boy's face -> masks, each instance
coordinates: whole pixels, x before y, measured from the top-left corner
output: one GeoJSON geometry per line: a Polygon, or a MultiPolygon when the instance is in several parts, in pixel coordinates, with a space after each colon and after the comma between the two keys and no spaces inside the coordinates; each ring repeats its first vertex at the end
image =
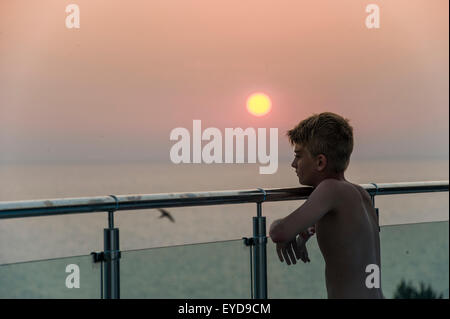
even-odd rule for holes
{"type": "Polygon", "coordinates": [[[315,164],[311,155],[307,149],[303,147],[299,144],[295,144],[294,149],[295,157],[291,165],[294,168],[299,179],[300,184],[310,186],[314,185],[314,179],[316,172],[315,168],[315,164]]]}

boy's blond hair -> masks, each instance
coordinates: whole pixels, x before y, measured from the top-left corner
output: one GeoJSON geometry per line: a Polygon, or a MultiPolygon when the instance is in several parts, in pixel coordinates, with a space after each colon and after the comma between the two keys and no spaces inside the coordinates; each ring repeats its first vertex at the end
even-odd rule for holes
{"type": "Polygon", "coordinates": [[[353,129],[349,124],[349,120],[330,112],[323,112],[325,113],[316,114],[302,121],[294,128],[287,132],[291,145],[300,144],[306,148],[313,157],[322,154],[326,156],[330,170],[336,173],[344,172],[348,166],[350,161],[350,156],[353,150],[353,129]]]}

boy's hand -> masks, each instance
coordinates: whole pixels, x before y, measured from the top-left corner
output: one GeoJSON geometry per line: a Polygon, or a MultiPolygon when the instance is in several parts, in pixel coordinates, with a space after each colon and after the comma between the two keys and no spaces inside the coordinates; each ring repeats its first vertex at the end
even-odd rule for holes
{"type": "Polygon", "coordinates": [[[289,266],[291,263],[290,258],[292,259],[292,263],[296,265],[296,260],[294,256],[293,247],[293,243],[296,240],[289,242],[280,242],[276,243],[276,248],[278,256],[281,262],[283,262],[283,257],[284,255],[284,259],[289,266]]]}
{"type": "Polygon", "coordinates": [[[280,242],[276,244],[276,248],[278,256],[281,262],[285,261],[289,266],[291,263],[296,264],[296,260],[301,259],[305,263],[310,261],[307,250],[306,245],[306,241],[300,236],[296,237],[298,238],[288,242],[280,242]],[[284,261],[283,259],[284,256],[284,261]]]}
{"type": "Polygon", "coordinates": [[[306,246],[306,241],[308,240],[301,237],[303,236],[299,235],[296,240],[297,247],[298,251],[298,255],[299,255],[301,260],[305,263],[310,261],[308,254],[308,252],[306,246]]]}
{"type": "Polygon", "coordinates": [[[299,235],[298,238],[293,240],[289,242],[280,242],[276,244],[276,248],[278,256],[281,262],[283,262],[283,256],[285,261],[289,266],[291,263],[296,264],[296,260],[301,259],[305,263],[310,261],[308,257],[308,253],[306,247],[306,241],[301,238],[299,235]]]}

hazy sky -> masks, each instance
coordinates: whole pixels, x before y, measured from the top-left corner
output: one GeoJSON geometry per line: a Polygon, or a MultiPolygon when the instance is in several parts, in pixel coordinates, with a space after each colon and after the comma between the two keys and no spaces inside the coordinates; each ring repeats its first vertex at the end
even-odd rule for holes
{"type": "Polygon", "coordinates": [[[449,117],[449,57],[448,0],[341,1],[259,0],[147,0],[0,0],[0,161],[85,160],[128,159],[169,162],[169,151],[174,142],[169,140],[170,130],[182,126],[192,131],[192,120],[201,119],[203,128],[216,127],[223,131],[227,127],[278,127],[280,159],[291,156],[291,148],[283,134],[307,116],[325,111],[335,112],[349,119],[355,134],[354,158],[408,158],[431,157],[448,158],[449,117]],[[253,92],[263,92],[272,98],[273,110],[261,119],[249,114],[245,107],[246,98],[253,92]],[[367,29],[365,7],[371,2],[380,6],[380,29],[367,29]],[[80,29],[67,29],[65,7],[71,3],[78,4],[80,9],[80,29]]]}

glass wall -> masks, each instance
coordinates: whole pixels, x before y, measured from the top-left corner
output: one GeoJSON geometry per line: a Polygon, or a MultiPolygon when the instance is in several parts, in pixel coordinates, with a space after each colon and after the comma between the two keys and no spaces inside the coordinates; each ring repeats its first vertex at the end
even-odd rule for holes
{"type": "Polygon", "coordinates": [[[424,283],[426,287],[431,286],[432,290],[439,294],[442,294],[444,298],[449,298],[449,224],[447,220],[442,222],[432,222],[426,223],[383,226],[380,234],[381,246],[381,258],[382,288],[386,298],[393,298],[396,291],[402,280],[412,285],[416,290],[420,289],[420,282],[424,283]]]}
{"type": "Polygon", "coordinates": [[[250,248],[245,246],[242,239],[216,242],[128,251],[123,251],[120,265],[121,277],[121,298],[251,298],[250,261],[250,248]]]}
{"type": "MultiPolygon", "coordinates": [[[[122,257],[120,261],[120,298],[251,298],[251,260],[250,247],[245,246],[242,239],[234,240],[126,251],[122,251],[122,257]]],[[[418,291],[422,282],[425,288],[430,287],[437,296],[449,297],[449,221],[383,226],[380,231],[382,264],[381,268],[382,288],[386,298],[406,297],[398,293],[401,282],[414,286],[418,291]]],[[[101,298],[101,263],[93,263],[92,256],[82,256],[0,265],[0,298],[101,298]]],[[[302,299],[327,298],[324,273],[325,265],[315,237],[307,245],[311,262],[306,264],[300,261],[290,266],[279,261],[274,244],[269,238],[267,246],[268,297],[302,299]]]]}
{"type": "Polygon", "coordinates": [[[30,299],[34,298],[45,299],[61,298],[62,299],[93,299],[101,297],[101,263],[93,263],[93,256],[82,256],[35,261],[0,265],[0,298],[4,298],[13,299],[13,298],[30,299]]]}

